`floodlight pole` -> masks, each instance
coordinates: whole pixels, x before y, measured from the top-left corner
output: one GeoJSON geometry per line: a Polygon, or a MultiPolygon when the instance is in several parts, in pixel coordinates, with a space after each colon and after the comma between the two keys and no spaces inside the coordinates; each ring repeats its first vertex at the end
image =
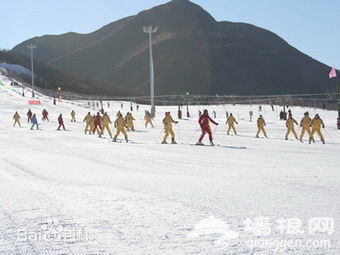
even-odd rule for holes
{"type": "Polygon", "coordinates": [[[33,49],[37,48],[36,47],[35,45],[31,44],[26,47],[29,48],[31,51],[31,64],[32,80],[32,98],[36,97],[35,96],[34,89],[34,74],[33,59],[33,49]]]}
{"type": "Polygon", "coordinates": [[[149,47],[150,65],[150,95],[151,109],[151,113],[152,117],[155,117],[155,113],[154,94],[154,68],[152,52],[152,33],[156,33],[158,29],[158,27],[152,28],[151,24],[147,27],[143,27],[143,29],[144,33],[148,33],[149,35],[149,47]]]}

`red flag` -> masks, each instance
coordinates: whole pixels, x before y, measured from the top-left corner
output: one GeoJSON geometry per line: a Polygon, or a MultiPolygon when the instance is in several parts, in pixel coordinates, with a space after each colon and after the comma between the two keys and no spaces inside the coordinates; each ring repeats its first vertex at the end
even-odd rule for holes
{"type": "Polygon", "coordinates": [[[334,67],[332,67],[330,73],[329,72],[329,77],[330,79],[336,77],[336,71],[334,67]]]}

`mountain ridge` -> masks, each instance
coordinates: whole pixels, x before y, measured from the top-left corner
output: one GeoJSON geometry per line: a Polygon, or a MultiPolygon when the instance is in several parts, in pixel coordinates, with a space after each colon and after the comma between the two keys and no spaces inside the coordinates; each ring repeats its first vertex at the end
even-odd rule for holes
{"type": "MultiPolygon", "coordinates": [[[[38,45],[34,55],[39,61],[59,70],[69,72],[78,77],[101,81],[109,86],[116,87],[129,91],[128,95],[149,95],[149,89],[148,36],[142,30],[143,26],[153,25],[158,27],[157,33],[153,34],[153,48],[155,68],[155,93],[159,95],[164,94],[181,94],[187,91],[196,94],[261,94],[314,93],[325,92],[331,89],[332,84],[328,80],[328,66],[315,60],[291,46],[283,39],[274,33],[262,28],[247,23],[224,21],[217,21],[200,6],[187,0],[174,0],[167,3],[142,11],[135,15],[124,18],[106,25],[92,33],[84,34],[68,33],[60,35],[36,37],[22,43],[13,48],[13,52],[29,56],[26,46],[29,42],[38,45]]],[[[98,87],[98,92],[103,88],[98,87]]]]}

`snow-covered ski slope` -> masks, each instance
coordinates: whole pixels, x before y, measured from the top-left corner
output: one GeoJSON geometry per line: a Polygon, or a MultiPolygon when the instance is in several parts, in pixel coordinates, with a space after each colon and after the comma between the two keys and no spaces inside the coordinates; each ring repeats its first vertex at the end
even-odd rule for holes
{"type": "MultiPolygon", "coordinates": [[[[277,105],[274,112],[268,105],[264,105],[262,114],[266,120],[269,139],[256,139],[256,121],[249,122],[249,110],[254,111],[254,118],[258,118],[258,105],[231,105],[189,106],[192,117],[180,120],[174,128],[178,145],[160,145],[163,135],[162,119],[165,111],[170,111],[177,121],[177,107],[158,106],[153,128],[144,128],[144,110],[149,107],[141,105],[138,111],[134,110],[136,132],[128,132],[131,142],[113,143],[106,132],[103,139],[95,135],[85,135],[83,119],[87,112],[95,113],[98,109],[88,108],[88,102],[61,102],[54,106],[51,98],[41,96],[42,105],[28,105],[28,97],[21,97],[21,92],[11,88],[5,76],[0,77],[0,254],[101,254],[166,254],[173,255],[196,254],[303,254],[340,255],[340,132],[336,127],[337,112],[310,108],[291,107],[294,116],[299,122],[305,111],[309,111],[312,117],[318,112],[327,127],[322,130],[327,144],[322,144],[316,135],[316,144],[308,144],[307,136],[302,144],[291,135],[291,140],[285,141],[285,123],[277,119],[280,109],[277,105]],[[192,146],[198,139],[200,132],[197,122],[198,109],[217,112],[218,127],[212,126],[216,146],[192,146]],[[226,136],[225,111],[232,113],[238,120],[238,136],[226,136]],[[31,130],[26,118],[28,108],[38,115],[41,130],[31,130]],[[63,114],[67,131],[57,131],[57,116],[63,114]],[[21,116],[22,127],[13,127],[13,115],[16,110],[21,116]],[[45,107],[49,112],[50,122],[41,122],[41,112],[45,107]],[[76,113],[77,123],[70,123],[70,113],[73,108],[76,113]],[[229,230],[239,233],[237,238],[229,236],[225,231],[229,225],[229,230]],[[200,233],[198,224],[203,220],[204,229],[200,233]],[[262,245],[254,243],[259,240],[268,242],[262,245]],[[298,241],[288,247],[287,241],[298,241]]],[[[110,108],[104,107],[113,121],[118,109],[125,113],[130,110],[130,102],[111,102],[110,108]]],[[[203,142],[208,144],[207,136],[203,142]]]]}

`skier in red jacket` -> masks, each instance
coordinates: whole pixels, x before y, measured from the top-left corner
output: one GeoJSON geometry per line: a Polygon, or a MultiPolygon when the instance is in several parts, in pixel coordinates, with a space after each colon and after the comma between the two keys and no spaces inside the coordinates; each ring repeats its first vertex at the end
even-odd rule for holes
{"type": "Polygon", "coordinates": [[[97,114],[94,119],[94,127],[92,131],[94,135],[95,133],[96,129],[99,135],[100,138],[102,133],[101,119],[100,112],[97,112],[97,114]]]}
{"type": "Polygon", "coordinates": [[[60,114],[58,118],[58,122],[59,126],[57,129],[57,130],[61,130],[60,129],[62,126],[64,130],[66,130],[65,127],[62,116],[62,114],[60,114]]]}
{"type": "Polygon", "coordinates": [[[33,114],[30,108],[27,113],[28,121],[28,123],[32,122],[32,116],[33,114]]]}
{"type": "Polygon", "coordinates": [[[46,109],[43,109],[42,114],[42,120],[45,121],[45,120],[49,121],[48,114],[48,113],[46,109]]]}
{"type": "Polygon", "coordinates": [[[202,130],[202,133],[200,137],[198,143],[197,141],[197,145],[204,145],[202,142],[203,139],[206,133],[208,133],[209,137],[210,144],[213,145],[214,145],[213,140],[211,129],[209,123],[212,122],[213,124],[218,125],[218,123],[214,121],[214,120],[209,117],[208,111],[209,110],[205,109],[202,115],[199,119],[199,121],[198,121],[202,130]]]}

